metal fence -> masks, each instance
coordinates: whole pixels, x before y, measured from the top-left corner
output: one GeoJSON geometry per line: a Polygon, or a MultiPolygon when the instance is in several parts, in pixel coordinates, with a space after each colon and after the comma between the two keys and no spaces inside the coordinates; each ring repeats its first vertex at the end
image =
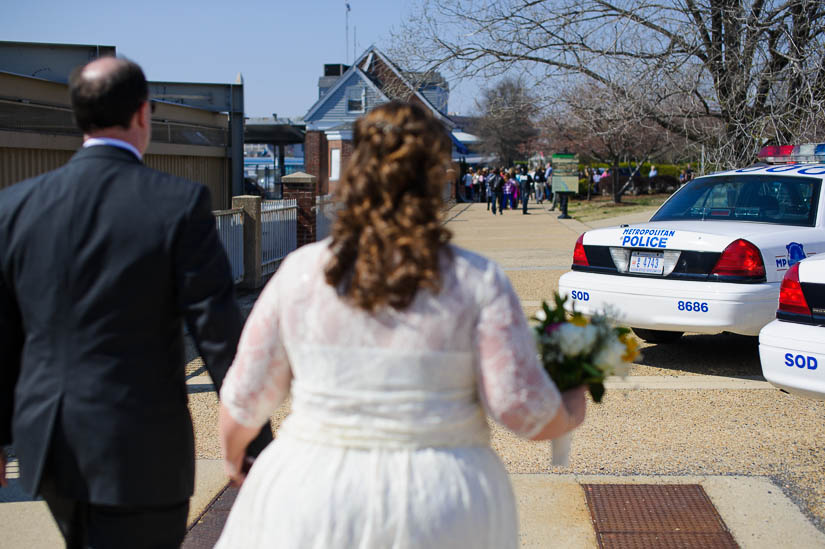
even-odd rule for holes
{"type": "Polygon", "coordinates": [[[316,205],[315,209],[316,215],[316,241],[319,241],[329,236],[337,207],[333,199],[333,194],[328,194],[321,196],[316,196],[316,205]]]}
{"type": "Polygon", "coordinates": [[[241,282],[244,276],[244,250],[243,227],[243,209],[233,209],[231,210],[221,210],[213,212],[216,220],[217,228],[220,238],[230,262],[232,273],[233,281],[237,283],[241,282]]]}
{"type": "Polygon", "coordinates": [[[292,198],[287,200],[265,200],[261,204],[262,240],[261,246],[262,250],[262,274],[266,275],[275,271],[280,260],[297,248],[297,200],[292,198]]]}

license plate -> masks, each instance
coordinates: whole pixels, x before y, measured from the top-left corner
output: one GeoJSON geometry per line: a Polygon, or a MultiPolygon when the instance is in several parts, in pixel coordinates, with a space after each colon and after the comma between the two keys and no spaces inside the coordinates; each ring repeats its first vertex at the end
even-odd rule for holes
{"type": "Polygon", "coordinates": [[[630,261],[629,272],[633,273],[654,274],[663,274],[663,252],[652,252],[632,251],[630,261]]]}

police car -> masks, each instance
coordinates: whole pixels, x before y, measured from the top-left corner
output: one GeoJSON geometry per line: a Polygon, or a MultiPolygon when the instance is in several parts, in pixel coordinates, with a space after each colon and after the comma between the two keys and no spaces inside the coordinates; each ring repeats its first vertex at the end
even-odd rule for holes
{"type": "Polygon", "coordinates": [[[822,210],[825,170],[825,144],[765,148],[759,153],[760,163],[746,168],[722,172],[695,179],[674,193],[646,223],[591,230],[580,236],[574,248],[572,271],[561,276],[559,290],[579,312],[590,315],[607,310],[648,342],[663,343],[675,341],[686,331],[710,334],[725,332],[754,336],[775,316],[781,280],[787,271],[807,256],[825,252],[825,215],[822,210]]]}
{"type": "Polygon", "coordinates": [[[776,319],[761,329],[759,336],[759,353],[764,377],[775,386],[793,393],[824,400],[825,392],[825,255],[809,258],[796,264],[787,271],[781,285],[776,319]]]}

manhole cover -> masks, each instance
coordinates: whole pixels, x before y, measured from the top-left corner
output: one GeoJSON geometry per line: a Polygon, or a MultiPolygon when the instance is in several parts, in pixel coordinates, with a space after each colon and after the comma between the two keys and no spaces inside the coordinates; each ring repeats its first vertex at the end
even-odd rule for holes
{"type": "Polygon", "coordinates": [[[604,549],[661,548],[734,548],[738,547],[724,523],[700,485],[588,484],[583,484],[599,546],[604,549]]]}
{"type": "Polygon", "coordinates": [[[190,529],[187,534],[180,549],[205,549],[214,547],[219,538],[229,513],[233,505],[239,489],[228,485],[215,499],[206,509],[206,510],[190,529]]]}

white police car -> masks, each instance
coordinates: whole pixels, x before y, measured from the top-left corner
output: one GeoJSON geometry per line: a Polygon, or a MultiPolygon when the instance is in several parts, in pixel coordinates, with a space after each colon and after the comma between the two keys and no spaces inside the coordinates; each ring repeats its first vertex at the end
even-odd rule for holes
{"type": "Polygon", "coordinates": [[[796,394],[819,399],[825,399],[825,254],[807,259],[796,264],[787,271],[782,282],[776,319],[761,329],[759,336],[759,351],[763,374],[768,381],[780,388],[796,394]]]}
{"type": "Polygon", "coordinates": [[[559,292],[572,298],[572,305],[586,315],[609,310],[644,340],[662,343],[677,340],[684,331],[712,334],[724,331],[754,336],[774,318],[782,276],[805,256],[825,252],[825,214],[822,210],[825,174],[825,144],[764,148],[760,153],[761,164],[695,179],[673,194],[646,223],[592,230],[580,236],[574,249],[572,271],[560,277],[559,292]]]}

